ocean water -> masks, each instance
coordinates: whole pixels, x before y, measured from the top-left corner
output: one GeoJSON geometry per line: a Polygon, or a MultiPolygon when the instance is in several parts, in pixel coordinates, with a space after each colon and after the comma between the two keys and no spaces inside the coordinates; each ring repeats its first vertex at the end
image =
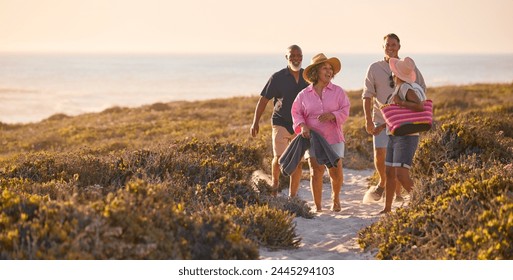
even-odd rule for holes
{"type": "MultiPolygon", "coordinates": [[[[286,66],[286,61],[283,54],[270,54],[230,55],[226,54],[204,55],[121,55],[99,54],[78,55],[32,54],[5,54],[0,54],[0,123],[20,123],[37,122],[57,113],[72,115],[90,112],[98,112],[114,106],[133,107],[160,102],[183,100],[191,101],[240,96],[258,95],[272,73],[286,66]]],[[[513,83],[513,54],[495,55],[449,55],[416,54],[411,56],[416,62],[426,81],[427,86],[458,85],[477,83],[513,83]]],[[[333,81],[347,90],[361,90],[368,65],[382,58],[382,54],[376,54],[332,54],[328,56],[336,56],[342,61],[342,70],[333,81]]],[[[303,67],[308,65],[312,55],[304,54],[303,67]]]]}

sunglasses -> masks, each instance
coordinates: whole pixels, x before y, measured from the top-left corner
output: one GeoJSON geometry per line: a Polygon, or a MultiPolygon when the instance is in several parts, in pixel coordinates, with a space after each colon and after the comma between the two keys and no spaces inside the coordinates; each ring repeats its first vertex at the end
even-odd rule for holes
{"type": "Polygon", "coordinates": [[[390,81],[389,85],[392,89],[393,87],[394,89],[395,85],[394,79],[392,73],[389,77],[389,83],[390,81]]]}

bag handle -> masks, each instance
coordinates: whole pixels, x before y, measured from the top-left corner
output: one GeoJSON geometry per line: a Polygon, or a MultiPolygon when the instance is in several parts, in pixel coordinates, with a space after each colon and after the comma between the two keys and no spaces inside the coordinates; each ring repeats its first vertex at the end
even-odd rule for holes
{"type": "Polygon", "coordinates": [[[387,98],[385,104],[389,104],[389,101],[393,94],[390,94],[387,98]]]}

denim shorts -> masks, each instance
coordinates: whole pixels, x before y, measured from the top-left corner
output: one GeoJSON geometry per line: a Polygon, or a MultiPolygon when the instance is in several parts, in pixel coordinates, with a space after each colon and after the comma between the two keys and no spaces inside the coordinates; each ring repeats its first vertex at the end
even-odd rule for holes
{"type": "MultiPolygon", "coordinates": [[[[379,133],[381,134],[375,135],[373,137],[373,145],[374,149],[379,148],[387,148],[389,135],[386,134],[386,129],[384,129],[379,133]]],[[[376,122],[374,123],[375,127],[376,127],[380,125],[381,124],[376,122]]]]}
{"type": "Polygon", "coordinates": [[[395,167],[402,167],[410,169],[412,165],[414,155],[418,146],[419,140],[419,135],[409,136],[397,136],[389,135],[389,139],[386,154],[385,165],[395,167]]]}

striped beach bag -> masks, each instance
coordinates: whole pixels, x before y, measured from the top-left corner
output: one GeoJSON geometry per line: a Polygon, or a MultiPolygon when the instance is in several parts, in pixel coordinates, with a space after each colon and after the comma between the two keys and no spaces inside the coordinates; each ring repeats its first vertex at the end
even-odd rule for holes
{"type": "Polygon", "coordinates": [[[433,112],[432,101],[427,99],[424,103],[424,111],[417,112],[395,104],[385,104],[380,108],[388,128],[391,134],[397,136],[402,136],[406,135],[430,130],[432,126],[433,112]]]}

